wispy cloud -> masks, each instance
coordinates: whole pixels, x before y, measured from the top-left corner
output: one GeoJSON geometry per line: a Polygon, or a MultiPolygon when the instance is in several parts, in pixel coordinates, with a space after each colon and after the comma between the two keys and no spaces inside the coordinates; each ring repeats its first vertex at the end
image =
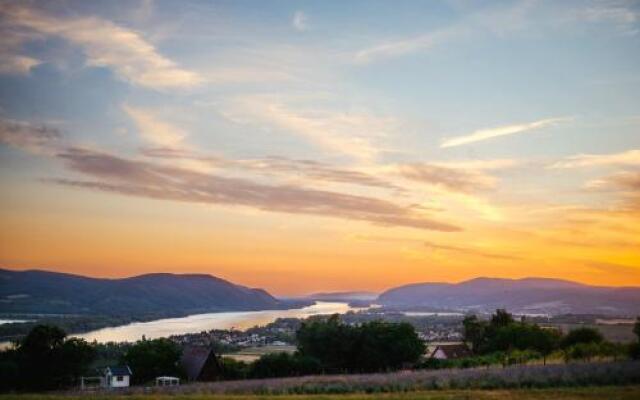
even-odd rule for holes
{"type": "MultiPolygon", "coordinates": [[[[27,28],[43,35],[57,36],[81,47],[87,58],[87,65],[109,67],[121,78],[138,85],[157,89],[190,87],[200,83],[201,79],[197,73],[179,67],[176,63],[159,53],[156,48],[139,33],[98,17],[59,17],[22,4],[12,4],[1,7],[5,22],[19,29],[27,28]]],[[[22,60],[27,64],[34,61],[22,60]]]]}
{"type": "Polygon", "coordinates": [[[640,170],[633,170],[631,171],[623,171],[615,173],[605,177],[589,181],[585,186],[587,190],[592,190],[609,192],[613,192],[622,197],[623,206],[638,210],[640,210],[640,170]]]}
{"type": "Polygon", "coordinates": [[[377,176],[353,169],[336,167],[325,163],[313,160],[293,159],[282,157],[271,157],[248,159],[231,159],[220,156],[212,156],[200,154],[190,151],[177,150],[164,148],[150,148],[142,150],[142,154],[149,157],[166,159],[190,160],[208,163],[214,167],[218,168],[239,170],[267,176],[279,176],[301,178],[308,180],[352,184],[356,185],[389,189],[401,192],[405,190],[390,181],[377,176]]]}
{"type": "Polygon", "coordinates": [[[409,206],[403,206],[387,201],[374,198],[286,185],[267,185],[242,179],[230,178],[147,162],[131,160],[100,152],[75,148],[69,148],[58,155],[72,170],[90,176],[92,180],[80,180],[58,179],[53,182],[63,185],[149,198],[199,203],[220,204],[251,207],[261,210],[286,213],[316,215],[363,221],[386,226],[408,227],[420,229],[443,231],[459,231],[458,227],[431,219],[409,206]]]}
{"type": "Polygon", "coordinates": [[[187,135],[186,131],[162,119],[157,111],[143,108],[135,107],[128,105],[124,105],[123,109],[127,114],[135,123],[140,134],[143,139],[152,145],[172,148],[179,147],[184,139],[187,135]]]}
{"type": "Polygon", "coordinates": [[[383,40],[379,43],[367,47],[356,52],[354,58],[356,63],[364,64],[380,60],[388,59],[421,52],[427,52],[444,45],[467,38],[473,38],[484,31],[494,35],[502,35],[506,32],[511,32],[522,29],[526,25],[525,17],[531,6],[531,2],[523,1],[507,7],[490,7],[486,10],[471,14],[455,23],[421,34],[408,37],[383,40]]]}
{"type": "Polygon", "coordinates": [[[60,144],[62,135],[59,130],[43,124],[34,124],[29,122],[6,119],[0,119],[0,144],[13,147],[27,152],[48,154],[54,152],[60,144]]]}
{"type": "Polygon", "coordinates": [[[379,59],[389,58],[431,49],[467,32],[465,28],[455,26],[453,27],[444,29],[410,38],[395,40],[391,40],[357,51],[355,55],[355,61],[358,63],[367,63],[379,59]]]}
{"type": "Polygon", "coordinates": [[[420,163],[413,163],[411,164],[403,164],[397,166],[398,174],[405,178],[430,185],[439,186],[451,191],[462,192],[466,193],[489,189],[493,187],[495,183],[495,178],[480,172],[467,169],[446,167],[432,164],[420,163]]]}
{"type": "Polygon", "coordinates": [[[496,259],[515,260],[521,258],[514,256],[501,254],[473,248],[439,244],[432,242],[424,242],[424,245],[428,248],[432,250],[439,251],[453,252],[457,253],[496,259]]]}
{"type": "Polygon", "coordinates": [[[0,74],[25,75],[29,73],[31,68],[41,63],[40,59],[24,54],[23,45],[28,42],[36,39],[38,35],[8,26],[0,21],[0,37],[3,37],[0,41],[0,74]]]}
{"type": "Polygon", "coordinates": [[[479,171],[501,170],[504,169],[513,168],[525,164],[525,160],[511,159],[491,159],[465,160],[464,160],[431,162],[431,164],[438,166],[449,168],[461,169],[479,171]]]}
{"type": "Polygon", "coordinates": [[[308,29],[308,19],[305,13],[301,11],[296,11],[293,16],[292,21],[292,25],[296,30],[300,31],[304,31],[308,29]]]}
{"type": "Polygon", "coordinates": [[[605,154],[582,154],[568,157],[551,165],[551,168],[571,168],[588,167],[611,166],[640,166],[640,150],[636,149],[626,151],[617,153],[605,154]]]}
{"type": "Polygon", "coordinates": [[[576,10],[575,14],[578,19],[587,21],[587,22],[612,24],[621,34],[628,35],[637,35],[640,31],[639,27],[640,19],[640,10],[637,6],[637,2],[615,1],[603,1],[594,3],[590,6],[576,10]]]}
{"type": "Polygon", "coordinates": [[[617,190],[633,192],[640,194],[640,171],[622,171],[606,177],[588,182],[586,186],[589,189],[613,190],[617,190]]]}
{"type": "Polygon", "coordinates": [[[439,147],[446,148],[459,146],[491,139],[499,137],[522,133],[557,125],[559,123],[570,120],[570,118],[565,117],[561,118],[552,118],[526,123],[516,124],[497,127],[478,130],[468,135],[456,137],[444,140],[439,147]]]}
{"type": "Polygon", "coordinates": [[[314,144],[335,153],[347,155],[363,161],[371,161],[376,157],[380,150],[376,142],[386,137],[399,126],[397,121],[390,117],[384,117],[360,111],[350,112],[329,110],[318,107],[303,107],[294,105],[292,101],[286,101],[270,96],[246,96],[234,100],[222,113],[234,122],[254,125],[264,128],[265,126],[277,128],[305,138],[314,144]]]}

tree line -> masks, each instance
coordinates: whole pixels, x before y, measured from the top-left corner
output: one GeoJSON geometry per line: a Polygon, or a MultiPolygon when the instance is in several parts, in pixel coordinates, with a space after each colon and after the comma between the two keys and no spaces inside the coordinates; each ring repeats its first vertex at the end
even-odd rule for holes
{"type": "MultiPolygon", "coordinates": [[[[544,364],[551,353],[561,354],[565,361],[579,360],[588,361],[596,357],[619,358],[629,357],[633,359],[640,359],[640,316],[636,321],[633,330],[638,339],[633,343],[628,345],[606,341],[600,332],[596,329],[588,327],[581,327],[570,331],[565,335],[559,329],[548,327],[542,327],[536,324],[528,323],[524,317],[519,321],[515,320],[512,314],[503,309],[498,309],[489,320],[481,320],[475,315],[467,315],[463,321],[463,331],[464,339],[470,346],[479,363],[487,362],[507,364],[518,363],[523,363],[533,359],[542,359],[544,364]]],[[[474,359],[462,361],[473,366],[474,359]]],[[[448,364],[456,366],[460,363],[453,362],[448,364]]]]}

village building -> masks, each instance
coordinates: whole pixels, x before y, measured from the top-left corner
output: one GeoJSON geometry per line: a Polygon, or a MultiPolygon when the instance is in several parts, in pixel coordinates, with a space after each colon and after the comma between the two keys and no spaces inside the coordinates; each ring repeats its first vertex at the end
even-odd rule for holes
{"type": "Polygon", "coordinates": [[[222,368],[216,354],[210,348],[197,346],[188,346],[183,349],[183,351],[180,362],[186,374],[189,381],[212,381],[220,378],[222,374],[222,368]]]}
{"type": "Polygon", "coordinates": [[[129,366],[111,366],[107,367],[103,370],[104,380],[104,387],[115,388],[130,387],[130,377],[132,376],[132,372],[129,366]]]}
{"type": "Polygon", "coordinates": [[[458,359],[472,356],[472,352],[467,345],[463,343],[457,344],[445,344],[437,345],[431,354],[430,358],[437,359],[445,360],[450,359],[458,359]]]}

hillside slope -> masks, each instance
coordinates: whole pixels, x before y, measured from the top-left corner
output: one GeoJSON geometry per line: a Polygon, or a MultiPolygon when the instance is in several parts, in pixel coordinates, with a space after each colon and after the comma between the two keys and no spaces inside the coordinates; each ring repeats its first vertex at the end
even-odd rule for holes
{"type": "Polygon", "coordinates": [[[39,270],[19,271],[0,269],[0,313],[29,313],[131,315],[208,312],[217,311],[274,309],[284,307],[281,302],[262,289],[254,289],[234,284],[225,280],[208,275],[180,275],[160,273],[144,275],[120,279],[100,279],[39,270]]]}
{"type": "Polygon", "coordinates": [[[478,278],[456,284],[444,283],[421,283],[406,285],[388,290],[380,295],[377,302],[385,306],[398,307],[431,307],[435,309],[446,309],[490,311],[500,308],[506,308],[512,312],[560,314],[567,313],[578,313],[632,315],[640,314],[640,287],[606,287],[590,286],[563,280],[536,278],[516,279],[478,278]]]}

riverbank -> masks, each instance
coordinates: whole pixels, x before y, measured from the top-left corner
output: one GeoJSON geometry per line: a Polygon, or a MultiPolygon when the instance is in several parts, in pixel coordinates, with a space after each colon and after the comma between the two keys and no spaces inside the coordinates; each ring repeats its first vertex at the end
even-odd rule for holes
{"type": "Polygon", "coordinates": [[[246,329],[256,326],[265,325],[279,318],[299,318],[303,319],[314,315],[343,313],[362,309],[353,307],[344,302],[316,302],[312,304],[291,302],[291,306],[308,304],[302,307],[267,310],[246,310],[224,311],[186,315],[158,315],[136,316],[94,316],[78,315],[45,317],[26,323],[0,325],[0,341],[6,345],[8,341],[16,339],[25,334],[36,324],[45,324],[58,326],[72,335],[89,341],[108,342],[134,342],[141,339],[143,335],[150,339],[210,330],[215,329],[246,329]]]}

